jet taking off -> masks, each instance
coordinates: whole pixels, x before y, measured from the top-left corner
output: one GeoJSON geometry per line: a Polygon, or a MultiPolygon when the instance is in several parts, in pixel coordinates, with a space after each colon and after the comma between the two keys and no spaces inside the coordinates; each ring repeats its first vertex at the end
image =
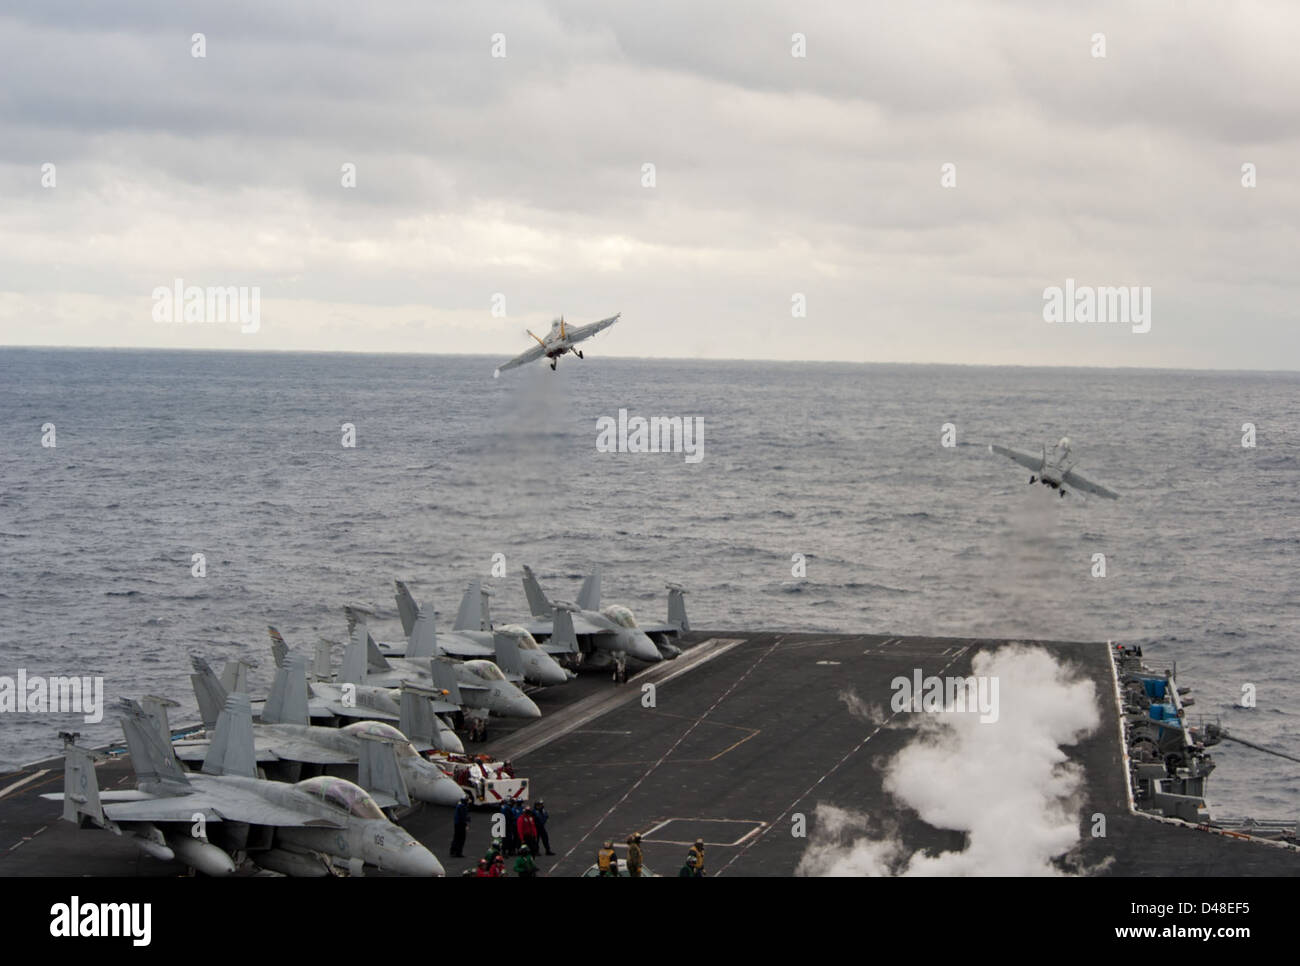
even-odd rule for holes
{"type": "Polygon", "coordinates": [[[527,330],[528,334],[537,341],[537,345],[497,368],[494,373],[494,378],[498,378],[501,372],[532,362],[545,356],[550,359],[551,369],[555,370],[559,358],[567,352],[573,352],[580,360],[584,358],[583,352],[575,346],[617,322],[621,318],[620,314],[583,326],[569,327],[562,316],[554,320],[546,338],[539,337],[527,330]]]}
{"type": "Polygon", "coordinates": [[[994,444],[988,446],[990,452],[1005,456],[1033,471],[1029,481],[1031,485],[1037,482],[1057,490],[1062,498],[1066,495],[1067,489],[1077,490],[1113,500],[1118,498],[1118,494],[1099,484],[1092,482],[1073,469],[1074,461],[1071,455],[1071,440],[1067,437],[1062,437],[1050,455],[1044,444],[1041,454],[1037,456],[994,444]]]}
{"type": "Polygon", "coordinates": [[[522,568],[524,588],[535,621],[524,625],[531,634],[547,634],[551,639],[542,647],[554,653],[559,647],[566,652],[574,649],[566,637],[586,640],[588,646],[579,648],[576,658],[586,666],[601,669],[613,666],[617,680],[625,680],[628,659],[648,664],[679,654],[678,648],[666,642],[657,645],[649,634],[677,634],[688,630],[682,587],[669,584],[669,623],[639,626],[629,608],[617,605],[600,608],[601,571],[598,564],[583,583],[576,604],[549,600],[542,590],[531,568],[526,565],[522,568]]]}
{"type": "MultiPolygon", "coordinates": [[[[232,694],[222,712],[201,773],[185,772],[170,745],[138,702],[124,700],[120,705],[123,729],[138,784],[138,790],[99,790],[92,752],[70,744],[65,749],[65,791],[41,796],[63,802],[63,818],[81,825],[87,821],[133,839],[143,852],[164,860],[178,860],[212,876],[235,873],[234,853],[245,853],[260,867],[290,875],[321,876],[334,872],[334,858],[355,867],[364,864],[405,875],[440,876],[444,870],[436,858],[406,831],[388,820],[373,795],[358,785],[338,777],[318,776],[291,785],[257,778],[248,696],[232,694]]],[[[410,802],[392,748],[387,743],[368,738],[362,742],[361,774],[372,779],[372,788],[391,790],[393,802],[410,802]]]]}

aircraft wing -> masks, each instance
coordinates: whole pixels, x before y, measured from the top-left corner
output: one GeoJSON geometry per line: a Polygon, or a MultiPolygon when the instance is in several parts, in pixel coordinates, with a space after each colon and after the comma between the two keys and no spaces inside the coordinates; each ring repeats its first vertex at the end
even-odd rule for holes
{"type": "MultiPolygon", "coordinates": [[[[255,742],[256,760],[260,763],[286,761],[325,765],[336,764],[351,764],[357,761],[356,756],[325,748],[313,742],[287,736],[256,737],[255,742]]],[[[207,755],[209,742],[205,740],[188,740],[174,743],[178,759],[186,761],[202,761],[207,755]]]]}
{"type": "Polygon", "coordinates": [[[219,789],[205,782],[205,789],[190,794],[134,801],[107,803],[103,805],[105,817],[120,822],[168,822],[193,823],[195,814],[203,814],[207,821],[231,821],[273,827],[304,827],[343,828],[337,822],[274,804],[258,796],[231,788],[219,789]]]}
{"type": "MultiPolygon", "coordinates": [[[[611,633],[610,628],[596,625],[575,613],[573,617],[574,633],[578,636],[592,636],[611,633]]],[[[548,637],[553,634],[554,626],[552,620],[539,620],[521,624],[534,636],[540,634],[548,637]]]]}
{"type": "Polygon", "coordinates": [[[647,633],[680,633],[681,628],[675,625],[664,623],[654,623],[652,624],[642,623],[639,619],[636,626],[641,630],[647,633]]]}
{"type": "Polygon", "coordinates": [[[311,718],[327,718],[334,717],[395,722],[400,719],[397,715],[358,704],[346,705],[340,701],[324,698],[311,698],[309,705],[311,718]]]}
{"type": "Polygon", "coordinates": [[[518,367],[536,360],[542,357],[545,353],[546,347],[540,344],[538,344],[500,366],[496,370],[497,373],[518,367]]]}
{"type": "Polygon", "coordinates": [[[1066,486],[1101,497],[1114,500],[1118,498],[1118,494],[1099,484],[1093,482],[1071,469],[1063,475],[1062,482],[1066,486]]]}
{"type": "Polygon", "coordinates": [[[612,325],[620,319],[621,313],[614,316],[586,325],[568,329],[566,333],[567,341],[571,343],[577,343],[593,336],[604,329],[612,325]]]}
{"type": "MultiPolygon", "coordinates": [[[[178,759],[189,762],[201,762],[206,758],[210,744],[209,739],[186,739],[172,743],[178,759]]],[[[255,741],[255,758],[258,763],[270,763],[281,759],[262,742],[255,741]]]]}
{"type": "Polygon", "coordinates": [[[438,636],[438,648],[446,655],[465,658],[481,658],[492,659],[496,653],[492,647],[448,634],[438,636]]]}
{"type": "Polygon", "coordinates": [[[1033,455],[995,444],[989,444],[989,451],[1009,458],[1027,468],[1036,472],[1042,469],[1044,461],[1042,455],[1033,455]]]}

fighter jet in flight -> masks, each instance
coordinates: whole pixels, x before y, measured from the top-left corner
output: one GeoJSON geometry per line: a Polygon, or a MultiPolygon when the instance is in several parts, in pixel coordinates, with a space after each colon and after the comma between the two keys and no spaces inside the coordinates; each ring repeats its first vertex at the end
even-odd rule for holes
{"type": "MultiPolygon", "coordinates": [[[[210,875],[230,875],[236,871],[235,854],[244,853],[260,867],[290,875],[322,876],[335,872],[335,859],[355,869],[363,864],[404,875],[441,876],[444,870],[435,856],[403,829],[386,818],[375,795],[347,779],[321,775],[291,785],[257,778],[250,704],[245,694],[234,694],[223,709],[201,773],[186,772],[169,743],[137,702],[126,700],[119,705],[123,729],[138,784],[135,790],[99,790],[92,752],[70,743],[65,750],[65,791],[41,796],[63,802],[63,818],[81,825],[88,822],[129,837],[146,853],[163,860],[176,859],[210,875]]],[[[360,775],[389,804],[410,803],[391,745],[368,737],[362,744],[360,775]]]]}
{"type": "Polygon", "coordinates": [[[562,316],[554,320],[548,335],[542,339],[526,329],[528,334],[537,341],[537,345],[497,368],[494,373],[494,378],[498,378],[501,372],[532,362],[545,356],[550,359],[550,367],[555,370],[559,358],[567,352],[573,352],[580,360],[584,358],[583,352],[575,346],[617,322],[621,318],[620,314],[583,326],[568,326],[562,316]]]}
{"type": "Polygon", "coordinates": [[[1071,439],[1062,436],[1049,456],[1045,443],[1039,456],[994,444],[989,445],[989,451],[1009,458],[1032,471],[1029,481],[1031,485],[1037,482],[1057,490],[1061,498],[1066,495],[1067,489],[1082,491],[1112,500],[1118,499],[1118,494],[1099,484],[1092,482],[1073,469],[1075,462],[1071,455],[1071,439]]]}
{"type": "MultiPolygon", "coordinates": [[[[523,680],[540,686],[564,684],[574,676],[560,666],[553,657],[541,648],[533,636],[521,625],[509,624],[493,629],[488,612],[487,595],[478,580],[471,582],[463,597],[452,632],[436,632],[433,608],[423,609],[402,580],[395,581],[398,610],[408,642],[402,652],[435,653],[463,659],[499,658],[502,648],[516,650],[523,680]]],[[[397,655],[400,648],[390,647],[385,653],[397,655]]],[[[513,658],[507,657],[509,663],[514,664],[513,658]]]]}
{"type": "Polygon", "coordinates": [[[600,599],[601,570],[597,564],[583,584],[575,604],[550,600],[541,588],[531,568],[525,565],[523,569],[523,583],[534,621],[523,624],[533,635],[546,635],[548,639],[542,646],[547,651],[564,653],[572,649],[567,634],[556,633],[563,628],[577,638],[578,652],[574,660],[582,666],[601,669],[613,667],[617,680],[625,680],[627,662],[631,660],[651,664],[681,652],[666,639],[688,630],[682,587],[669,584],[668,623],[639,625],[629,608],[617,604],[601,608],[600,599]]]}
{"type": "MultiPolygon", "coordinates": [[[[415,799],[427,803],[454,806],[464,794],[458,785],[420,755],[416,748],[447,750],[430,735],[433,713],[426,698],[413,694],[403,696],[403,702],[411,705],[407,713],[416,714],[415,705],[422,701],[426,704],[424,740],[417,741],[387,723],[370,720],[358,721],[340,728],[309,725],[305,658],[291,654],[285,666],[279,667],[260,722],[252,724],[256,761],[274,778],[296,781],[302,777],[303,766],[327,768],[358,765],[364,738],[375,737],[392,743],[403,778],[415,799]]],[[[195,691],[201,710],[221,684],[203,659],[195,657],[195,691]]],[[[172,743],[178,758],[187,762],[202,762],[207,756],[211,741],[207,738],[191,738],[172,743]]],[[[419,724],[409,724],[414,732],[419,724]]]]}

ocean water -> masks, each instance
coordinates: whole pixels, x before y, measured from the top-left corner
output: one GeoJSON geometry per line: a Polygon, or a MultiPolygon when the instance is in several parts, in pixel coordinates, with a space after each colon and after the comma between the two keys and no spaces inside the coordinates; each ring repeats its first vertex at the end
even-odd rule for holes
{"type": "MultiPolygon", "coordinates": [[[[188,654],[259,659],[255,681],[269,681],[268,622],[295,645],[344,636],[343,602],[376,604],[380,637],[398,635],[391,581],[400,577],[449,620],[470,577],[487,575],[501,553],[510,575],[491,581],[495,620],[526,614],[519,565],[530,563],[549,592],[571,599],[591,560],[604,564],[604,598],[661,620],[667,580],[685,584],[696,628],[848,631],[1137,642],[1156,663],[1174,662],[1204,712],[1250,740],[1300,753],[1300,373],[1269,374],[564,358],[555,374],[541,364],[491,378],[497,358],[0,349],[0,673],[103,675],[107,697],[160,693],[181,702],[173,721],[191,719],[188,654]],[[597,452],[596,421],[623,408],[633,415],[703,417],[705,457],[597,452]],[[1070,434],[1081,471],[1123,494],[1118,502],[1057,496],[981,445],[992,440],[1031,451],[1070,434]],[[962,446],[942,448],[941,427],[950,421],[962,446]],[[1237,708],[1244,684],[1255,686],[1257,707],[1237,708]],[[56,448],[41,446],[43,423],[55,424],[56,448]],[[1256,425],[1257,446],[1241,447],[1245,422],[1256,425]],[[206,577],[191,575],[193,553],[206,555],[206,577]],[[356,448],[342,446],[342,424],[355,425],[356,448]],[[1093,554],[1106,555],[1106,577],[1093,577],[1093,554]],[[794,577],[794,554],[804,557],[807,577],[794,577]]],[[[1300,766],[1225,742],[1211,784],[1211,809],[1222,816],[1295,817],[1300,811],[1300,766]]],[[[121,737],[111,717],[89,726],[73,715],[0,715],[0,768],[56,753],[60,728],[101,743],[121,737]]]]}

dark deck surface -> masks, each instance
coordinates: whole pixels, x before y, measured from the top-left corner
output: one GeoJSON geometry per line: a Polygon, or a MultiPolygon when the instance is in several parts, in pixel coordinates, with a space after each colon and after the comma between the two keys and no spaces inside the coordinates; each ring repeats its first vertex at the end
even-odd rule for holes
{"type": "MultiPolygon", "coordinates": [[[[957,850],[965,847],[965,833],[931,828],[882,789],[881,765],[915,737],[917,716],[899,713],[883,729],[850,712],[838,693],[850,687],[863,702],[889,710],[891,679],[921,669],[925,675],[969,675],[972,656],[1003,641],[771,633],[695,632],[682,658],[650,668],[619,687],[599,673],[533,695],[545,716],[522,724],[494,721],[489,745],[468,747],[512,759],[550,811],[550,837],[556,855],[538,862],[545,875],[577,875],[590,865],[605,838],[621,844],[632,831],[642,831],[646,865],[660,874],[675,875],[690,840],[706,838],[709,875],[793,875],[809,842],[791,835],[791,815],[803,813],[811,823],[818,803],[890,818],[908,849],[957,850]],[[654,707],[643,706],[643,684],[655,683],[654,707]]],[[[1102,725],[1067,754],[1085,773],[1078,864],[1098,874],[1133,876],[1287,875],[1300,874],[1300,853],[1156,822],[1128,813],[1109,658],[1103,643],[1049,643],[1046,648],[1068,656],[1095,684],[1102,725]],[[1089,835],[1094,813],[1106,816],[1106,838],[1089,835]]],[[[0,875],[174,875],[180,867],[141,857],[134,846],[99,829],[78,830],[59,819],[60,806],[37,795],[62,788],[61,759],[0,777],[0,791],[45,767],[49,771],[0,799],[0,875]]],[[[404,818],[403,823],[439,856],[450,876],[473,864],[490,843],[491,814],[475,812],[463,860],[449,858],[450,810],[429,807],[404,818]]],[[[101,788],[133,787],[129,765],[117,760],[100,767],[101,788]]]]}

